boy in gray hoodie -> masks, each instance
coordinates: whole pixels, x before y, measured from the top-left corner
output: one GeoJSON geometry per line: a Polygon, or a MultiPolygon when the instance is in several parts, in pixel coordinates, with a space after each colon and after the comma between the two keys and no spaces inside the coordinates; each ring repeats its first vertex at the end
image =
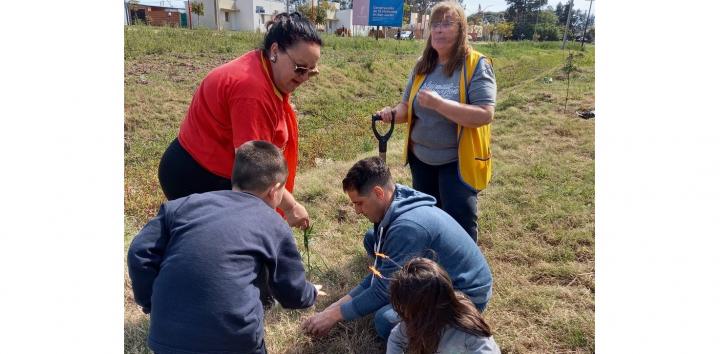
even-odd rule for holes
{"type": "Polygon", "coordinates": [[[357,162],[349,171],[343,181],[343,188],[352,202],[356,212],[365,216],[374,223],[374,228],[365,234],[364,245],[367,253],[373,261],[371,272],[363,281],[346,295],[321,312],[305,320],[302,325],[305,332],[317,336],[324,336],[340,321],[348,321],[374,313],[377,333],[382,339],[387,339],[392,329],[400,320],[396,312],[389,303],[389,279],[406,261],[414,257],[427,257],[433,259],[449,273],[454,288],[464,293],[480,311],[484,310],[492,294],[492,277],[490,269],[480,249],[457,222],[445,212],[435,206],[435,198],[403,185],[393,183],[389,169],[379,157],[370,157],[357,162]]]}

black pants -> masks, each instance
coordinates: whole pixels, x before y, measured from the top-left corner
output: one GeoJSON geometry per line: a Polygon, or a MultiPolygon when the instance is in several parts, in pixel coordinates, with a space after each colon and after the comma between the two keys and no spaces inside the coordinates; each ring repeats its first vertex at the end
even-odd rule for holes
{"type": "Polygon", "coordinates": [[[428,165],[419,160],[412,151],[408,151],[408,158],[412,177],[413,189],[430,195],[436,198],[437,206],[454,218],[476,243],[478,224],[477,192],[460,179],[457,161],[438,166],[428,165]]]}
{"type": "Polygon", "coordinates": [[[231,181],[223,177],[214,174],[204,168],[195,161],[192,157],[180,144],[176,137],[171,143],[166,150],[161,159],[158,170],[158,177],[163,192],[168,200],[172,200],[190,195],[194,193],[201,193],[219,190],[227,190],[231,189],[231,181]]]}

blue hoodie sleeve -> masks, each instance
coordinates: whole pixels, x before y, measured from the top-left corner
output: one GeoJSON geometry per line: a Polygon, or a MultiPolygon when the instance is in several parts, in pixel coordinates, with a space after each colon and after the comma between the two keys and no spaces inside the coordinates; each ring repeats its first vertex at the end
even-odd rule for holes
{"type": "Polygon", "coordinates": [[[370,286],[372,275],[368,275],[354,288],[348,293],[349,296],[354,298],[356,296],[364,291],[370,286]]]}
{"type": "Polygon", "coordinates": [[[136,303],[141,306],[144,313],[149,313],[151,309],[151,300],[153,284],[158,274],[169,238],[169,233],[166,225],[167,213],[167,208],[164,203],[155,217],[148,222],[133,240],[129,248],[127,262],[129,275],[131,280],[134,297],[136,303]]]}
{"type": "MultiPolygon", "coordinates": [[[[374,251],[373,249],[375,240],[374,235],[374,229],[369,229],[366,233],[364,237],[363,244],[367,254],[370,259],[374,259],[374,251]]],[[[372,275],[368,275],[354,288],[347,294],[351,297],[355,297],[356,296],[370,286],[372,275]]]]}
{"type": "Polygon", "coordinates": [[[315,302],[317,293],[315,287],[311,283],[306,280],[304,268],[293,237],[292,232],[286,224],[278,237],[280,241],[277,248],[277,254],[268,264],[269,275],[269,284],[273,294],[281,305],[286,308],[306,308],[312,306],[315,302]]]}
{"type": "MultiPolygon", "coordinates": [[[[422,256],[423,252],[429,243],[429,233],[419,225],[411,221],[403,220],[392,225],[387,231],[382,249],[382,253],[389,256],[391,260],[378,258],[379,265],[378,270],[385,278],[389,278],[409,259],[416,256],[422,256]]],[[[374,312],[389,303],[389,280],[374,277],[372,284],[363,291],[354,296],[351,301],[341,305],[341,310],[344,320],[352,320],[374,312]]]]}

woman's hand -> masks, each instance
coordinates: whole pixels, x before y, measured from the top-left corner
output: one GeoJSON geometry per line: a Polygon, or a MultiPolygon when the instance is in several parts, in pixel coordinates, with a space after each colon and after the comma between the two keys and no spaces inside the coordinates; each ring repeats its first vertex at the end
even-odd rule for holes
{"type": "Polygon", "coordinates": [[[401,102],[394,107],[387,106],[376,112],[375,114],[381,116],[383,123],[391,123],[394,111],[395,119],[395,123],[403,123],[407,122],[407,102],[401,102]]]}
{"type": "Polygon", "coordinates": [[[307,228],[310,222],[308,213],[303,205],[295,201],[293,208],[289,210],[284,210],[288,223],[292,227],[298,227],[303,230],[307,228]]]}
{"type": "Polygon", "coordinates": [[[418,102],[422,107],[430,109],[437,111],[445,100],[437,92],[425,89],[418,91],[417,98],[418,102]]]}
{"type": "Polygon", "coordinates": [[[393,110],[395,110],[391,107],[387,106],[376,112],[376,115],[379,115],[384,123],[390,123],[394,113],[393,110]]]}
{"type": "Polygon", "coordinates": [[[292,227],[298,227],[304,230],[309,226],[310,222],[308,213],[304,206],[297,202],[290,192],[285,189],[282,200],[281,201],[279,207],[284,213],[289,225],[292,227]]]}
{"type": "Polygon", "coordinates": [[[479,105],[465,104],[442,98],[437,92],[424,89],[417,94],[418,103],[423,107],[434,110],[447,119],[459,125],[470,128],[476,128],[491,123],[494,115],[494,105],[479,105]]]}

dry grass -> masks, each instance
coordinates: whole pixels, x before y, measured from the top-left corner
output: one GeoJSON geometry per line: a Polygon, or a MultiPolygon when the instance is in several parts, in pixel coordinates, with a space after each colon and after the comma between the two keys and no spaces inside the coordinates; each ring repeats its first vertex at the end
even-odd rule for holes
{"type": "MultiPolygon", "coordinates": [[[[480,246],[488,259],[495,278],[494,295],[485,314],[504,353],[593,353],[594,345],[594,120],[583,120],[562,112],[566,87],[559,70],[565,54],[549,44],[536,45],[510,43],[480,48],[493,56],[500,89],[493,134],[494,178],[480,197],[480,246]],[[554,77],[552,85],[542,81],[544,76],[554,77]]],[[[298,176],[296,197],[307,206],[314,224],[314,237],[311,243],[313,266],[308,278],[324,285],[330,296],[319,301],[315,308],[322,309],[348,292],[366,273],[366,260],[360,239],[370,223],[354,213],[339,183],[350,165],[359,158],[375,154],[378,148],[369,128],[369,114],[375,109],[398,100],[408,71],[422,44],[390,41],[370,41],[329,38],[323,54],[320,79],[299,89],[294,99],[301,112],[301,170],[298,176]]],[[[173,29],[153,32],[140,27],[126,37],[132,55],[126,55],[126,90],[125,235],[126,245],[148,219],[154,215],[163,199],[156,178],[157,162],[168,143],[174,138],[195,87],[211,68],[235,57],[225,49],[231,45],[235,53],[251,46],[254,36],[223,38],[230,35],[204,31],[208,44],[167,44],[178,36],[173,29]],[[139,40],[138,33],[152,38],[139,40]]],[[[300,334],[299,323],[315,310],[292,311],[275,308],[266,314],[266,342],[271,353],[382,353],[385,345],[376,340],[370,317],[336,327],[326,339],[313,339],[300,334]]],[[[134,303],[126,276],[125,350],[129,353],[146,353],[147,320],[134,303]]],[[[592,47],[578,65],[583,69],[572,81],[569,109],[594,106],[594,55],[592,47]]],[[[406,131],[399,129],[389,145],[388,160],[399,183],[411,184],[409,170],[400,164],[401,140],[406,131]]],[[[302,234],[296,230],[296,240],[302,245],[302,234]]],[[[187,40],[204,40],[198,35],[187,40]]]]}

